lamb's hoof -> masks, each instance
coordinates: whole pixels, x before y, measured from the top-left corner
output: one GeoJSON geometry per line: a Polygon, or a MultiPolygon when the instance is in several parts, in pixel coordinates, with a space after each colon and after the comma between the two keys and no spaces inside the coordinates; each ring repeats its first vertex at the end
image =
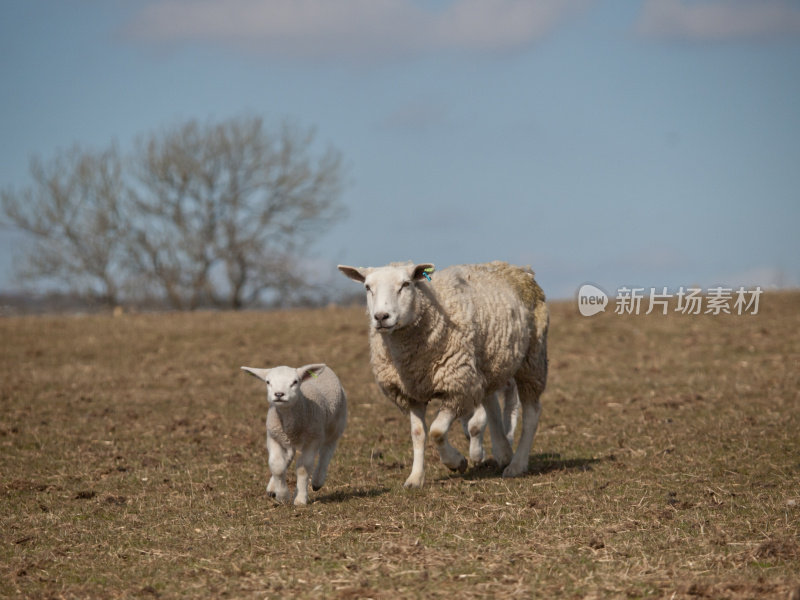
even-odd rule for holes
{"type": "Polygon", "coordinates": [[[267,491],[267,496],[274,499],[275,497],[276,499],[276,493],[273,491],[267,491]]]}
{"type": "Polygon", "coordinates": [[[307,504],[307,500],[298,498],[294,500],[294,506],[306,506],[307,504]]]}
{"type": "Polygon", "coordinates": [[[317,491],[318,491],[322,488],[322,484],[318,485],[316,485],[312,484],[312,490],[316,492],[317,491]]]}
{"type": "Polygon", "coordinates": [[[424,482],[424,477],[416,477],[412,475],[407,478],[403,485],[404,489],[416,489],[421,488],[424,482]]]}
{"type": "Polygon", "coordinates": [[[526,469],[518,467],[512,464],[504,469],[503,473],[503,477],[507,478],[511,478],[520,476],[525,474],[526,469]]]}

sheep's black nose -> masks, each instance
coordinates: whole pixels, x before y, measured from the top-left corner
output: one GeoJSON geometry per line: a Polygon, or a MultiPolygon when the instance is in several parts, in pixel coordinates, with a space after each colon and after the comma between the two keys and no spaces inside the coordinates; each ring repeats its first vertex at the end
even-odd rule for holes
{"type": "Polygon", "coordinates": [[[389,314],[385,312],[381,313],[376,313],[374,316],[375,320],[379,323],[389,318],[389,314]]]}

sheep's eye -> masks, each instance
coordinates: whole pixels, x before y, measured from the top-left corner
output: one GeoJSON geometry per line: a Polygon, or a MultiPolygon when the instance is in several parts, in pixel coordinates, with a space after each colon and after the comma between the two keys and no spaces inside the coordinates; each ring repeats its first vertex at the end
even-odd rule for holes
{"type": "Polygon", "coordinates": [[[269,380],[265,380],[266,385],[270,385],[270,381],[269,380]]]}
{"type": "Polygon", "coordinates": [[[410,282],[408,281],[403,281],[401,284],[400,288],[401,290],[408,287],[410,284],[410,282]]]}
{"type": "Polygon", "coordinates": [[[292,386],[293,386],[297,385],[298,381],[296,380],[294,380],[291,385],[292,386]]]}
{"type": "Polygon", "coordinates": [[[372,291],[371,290],[370,286],[367,284],[365,284],[365,290],[368,292],[372,291]]]}

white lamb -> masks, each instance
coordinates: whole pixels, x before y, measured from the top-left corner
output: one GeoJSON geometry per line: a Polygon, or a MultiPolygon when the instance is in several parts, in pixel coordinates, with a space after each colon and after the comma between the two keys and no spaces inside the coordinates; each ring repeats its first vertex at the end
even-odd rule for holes
{"type": "Polygon", "coordinates": [[[370,325],[371,366],[379,388],[401,409],[410,413],[413,459],[411,474],[405,482],[405,487],[420,487],[424,481],[424,455],[427,432],[425,417],[427,403],[434,398],[441,399],[441,409],[431,425],[430,433],[444,464],[454,470],[464,470],[467,460],[448,443],[447,434],[454,418],[471,414],[482,402],[487,411],[494,456],[508,478],[525,473],[541,409],[539,398],[545,387],[547,372],[546,342],[549,315],[544,296],[530,269],[513,266],[502,262],[456,266],[435,273],[429,281],[432,264],[394,264],[376,268],[338,267],[347,277],[365,284],[370,325]],[[496,404],[488,400],[513,377],[516,383],[522,408],[522,431],[518,447],[513,456],[496,404]]]}
{"type": "Polygon", "coordinates": [[[318,464],[313,472],[312,485],[314,491],[320,490],[326,479],[328,467],[337,444],[345,428],[347,413],[345,392],[334,372],[323,364],[310,364],[296,369],[284,366],[267,369],[240,367],[266,383],[269,406],[266,421],[268,459],[271,475],[266,492],[281,502],[287,502],[291,496],[286,480],[286,472],[297,452],[297,489],[294,505],[306,505],[308,500],[308,477],[318,456],[318,464]]]}

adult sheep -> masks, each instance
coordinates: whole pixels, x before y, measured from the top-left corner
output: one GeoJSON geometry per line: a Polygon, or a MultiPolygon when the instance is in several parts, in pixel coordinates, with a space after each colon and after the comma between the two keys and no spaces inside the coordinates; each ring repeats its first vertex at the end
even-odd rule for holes
{"type": "Polygon", "coordinates": [[[547,372],[546,341],[549,317],[544,295],[531,270],[501,262],[448,267],[432,276],[433,264],[394,263],[376,268],[337,267],[348,277],[363,283],[366,290],[370,328],[371,363],[374,376],[383,393],[410,416],[413,451],[413,465],[405,487],[420,487],[424,481],[424,455],[427,433],[425,414],[427,403],[434,398],[441,400],[441,408],[429,429],[443,463],[451,469],[464,471],[467,460],[447,442],[447,433],[454,419],[472,413],[482,402],[487,410],[494,457],[504,469],[503,476],[512,477],[525,473],[541,409],[539,398],[545,387],[547,372]],[[522,411],[522,434],[515,454],[505,436],[497,404],[489,400],[513,377],[517,385],[522,411]]]}

